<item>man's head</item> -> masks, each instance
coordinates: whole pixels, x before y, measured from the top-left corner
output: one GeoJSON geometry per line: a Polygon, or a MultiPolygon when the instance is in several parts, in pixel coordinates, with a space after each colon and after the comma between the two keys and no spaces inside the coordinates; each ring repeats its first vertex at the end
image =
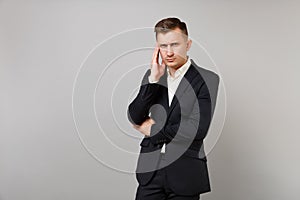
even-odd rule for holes
{"type": "Polygon", "coordinates": [[[155,25],[155,29],[156,37],[157,44],[160,50],[160,54],[163,60],[167,66],[176,69],[180,68],[187,60],[187,51],[190,49],[192,41],[188,37],[188,33],[187,28],[185,23],[180,21],[178,18],[167,18],[160,21],[155,25]]]}

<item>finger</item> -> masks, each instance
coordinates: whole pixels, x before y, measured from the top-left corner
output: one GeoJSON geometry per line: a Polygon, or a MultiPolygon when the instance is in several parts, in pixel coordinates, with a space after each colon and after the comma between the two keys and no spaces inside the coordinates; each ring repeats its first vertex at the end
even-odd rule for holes
{"type": "Polygon", "coordinates": [[[157,48],[156,61],[157,65],[159,62],[159,57],[160,49],[158,45],[157,44],[157,48]]]}
{"type": "Polygon", "coordinates": [[[166,65],[164,61],[162,60],[161,64],[160,67],[161,65],[161,70],[162,72],[165,71],[166,65]]]}
{"type": "Polygon", "coordinates": [[[152,63],[155,58],[156,53],[157,45],[156,45],[153,52],[152,57],[152,63]]]}
{"type": "Polygon", "coordinates": [[[155,124],[155,121],[151,118],[150,117],[150,122],[151,124],[155,124]]]}
{"type": "Polygon", "coordinates": [[[158,56],[159,50],[158,45],[156,45],[153,53],[152,59],[152,63],[153,63],[157,64],[158,62],[158,56]]]}

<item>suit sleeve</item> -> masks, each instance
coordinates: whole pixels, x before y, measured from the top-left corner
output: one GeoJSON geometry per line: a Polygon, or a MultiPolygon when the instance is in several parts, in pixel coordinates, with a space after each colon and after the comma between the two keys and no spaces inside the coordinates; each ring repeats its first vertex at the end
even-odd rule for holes
{"type": "Polygon", "coordinates": [[[216,102],[217,91],[219,80],[217,76],[215,83],[214,81],[215,87],[214,85],[215,91],[210,91],[205,83],[202,84],[197,94],[197,99],[194,104],[191,113],[187,116],[181,114],[181,121],[176,123],[168,121],[161,130],[156,124],[152,125],[151,130],[150,139],[153,144],[168,143],[172,140],[177,140],[182,142],[186,141],[187,142],[194,140],[201,140],[205,138],[207,134],[212,118],[214,105],[212,105],[212,102],[216,102]],[[211,99],[214,98],[214,100],[211,99]]]}
{"type": "Polygon", "coordinates": [[[149,111],[156,97],[157,92],[159,88],[159,84],[155,83],[149,83],[148,77],[149,77],[151,70],[150,72],[150,68],[145,74],[142,81],[139,91],[138,95],[136,97],[130,104],[127,111],[128,118],[130,122],[137,125],[141,125],[145,120],[149,118],[149,111]]]}

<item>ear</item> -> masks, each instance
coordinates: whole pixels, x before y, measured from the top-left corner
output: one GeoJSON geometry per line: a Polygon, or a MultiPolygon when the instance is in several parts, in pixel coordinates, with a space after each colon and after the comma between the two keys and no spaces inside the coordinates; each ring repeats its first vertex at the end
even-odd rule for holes
{"type": "Polygon", "coordinates": [[[192,44],[192,40],[190,39],[188,39],[187,44],[187,50],[188,52],[192,44]]]}

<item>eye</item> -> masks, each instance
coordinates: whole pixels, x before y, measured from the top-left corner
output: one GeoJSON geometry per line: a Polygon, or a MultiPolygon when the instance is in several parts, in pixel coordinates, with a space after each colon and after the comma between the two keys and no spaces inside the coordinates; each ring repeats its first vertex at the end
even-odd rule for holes
{"type": "Polygon", "coordinates": [[[167,45],[166,44],[162,44],[161,43],[160,48],[167,48],[167,45]]]}
{"type": "Polygon", "coordinates": [[[179,43],[175,42],[176,43],[171,43],[172,48],[173,47],[175,47],[179,46],[179,43]]]}

